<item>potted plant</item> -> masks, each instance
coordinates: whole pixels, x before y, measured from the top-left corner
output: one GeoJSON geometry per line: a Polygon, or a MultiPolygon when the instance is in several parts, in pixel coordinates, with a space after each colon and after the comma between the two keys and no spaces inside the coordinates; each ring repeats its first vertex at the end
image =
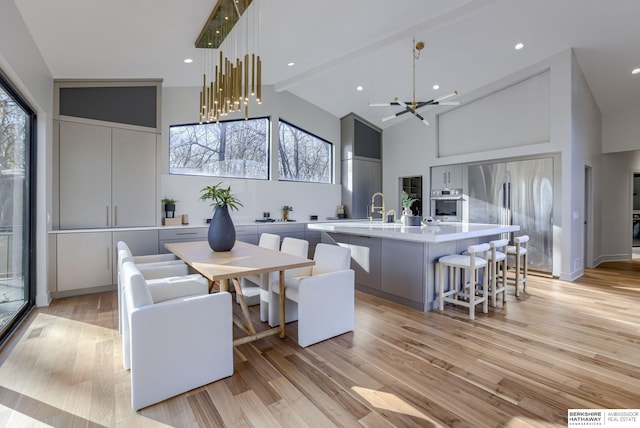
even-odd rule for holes
{"type": "Polygon", "coordinates": [[[418,199],[411,198],[407,192],[403,190],[401,194],[401,201],[403,209],[401,219],[402,224],[406,226],[407,225],[411,225],[408,222],[407,218],[413,216],[411,209],[412,204],[418,199]]]}
{"type": "Polygon", "coordinates": [[[201,191],[200,201],[211,201],[211,205],[214,209],[208,232],[208,241],[210,246],[213,251],[228,251],[232,249],[235,243],[235,228],[228,209],[237,210],[243,205],[231,192],[230,187],[223,187],[221,183],[211,186],[205,186],[201,191]]]}
{"type": "Polygon", "coordinates": [[[165,214],[165,218],[172,218],[174,217],[176,200],[175,200],[171,198],[166,198],[166,197],[161,200],[162,204],[163,202],[165,214]]]}

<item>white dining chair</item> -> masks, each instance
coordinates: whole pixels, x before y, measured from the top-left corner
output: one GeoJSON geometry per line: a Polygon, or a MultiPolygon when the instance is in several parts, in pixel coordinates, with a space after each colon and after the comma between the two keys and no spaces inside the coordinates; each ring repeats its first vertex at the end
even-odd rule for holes
{"type": "MultiPolygon", "coordinates": [[[[269,273],[262,273],[264,274],[248,275],[240,278],[240,287],[247,306],[253,306],[261,303],[261,291],[263,288],[267,291],[269,282],[269,273]]],[[[276,234],[266,233],[261,233],[258,246],[276,251],[280,250],[280,236],[276,234]]],[[[238,296],[236,294],[236,303],[240,303],[238,296]]]]}
{"type": "Polygon", "coordinates": [[[233,374],[233,347],[231,297],[227,291],[208,295],[208,284],[205,278],[198,280],[191,279],[152,285],[146,280],[131,259],[123,263],[122,269],[124,288],[124,298],[127,314],[123,337],[123,364],[131,373],[131,407],[135,411],[233,374]]]}
{"type": "MultiPolygon", "coordinates": [[[[295,273],[302,276],[291,276],[285,279],[285,310],[289,321],[298,320],[298,343],[302,348],[330,338],[353,330],[355,322],[355,272],[350,268],[351,258],[349,249],[335,245],[323,244],[317,244],[314,256],[315,265],[310,268],[301,268],[295,273]],[[289,308],[296,308],[295,313],[289,308]]],[[[273,326],[277,325],[279,321],[280,306],[279,297],[279,281],[274,281],[270,287],[269,316],[269,324],[273,326]]]]}

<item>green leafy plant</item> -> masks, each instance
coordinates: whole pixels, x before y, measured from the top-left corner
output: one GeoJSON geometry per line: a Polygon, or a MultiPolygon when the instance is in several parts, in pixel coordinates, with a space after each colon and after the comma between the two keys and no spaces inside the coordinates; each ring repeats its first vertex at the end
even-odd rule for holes
{"type": "Polygon", "coordinates": [[[418,200],[415,198],[411,198],[407,192],[403,190],[401,194],[401,198],[402,204],[403,209],[406,210],[410,209],[412,204],[418,200]]]}
{"type": "Polygon", "coordinates": [[[223,187],[221,182],[212,186],[207,186],[201,189],[202,194],[199,200],[204,201],[211,200],[211,207],[217,207],[227,206],[233,210],[237,210],[243,205],[231,192],[230,187],[223,187]]]}
{"type": "Polygon", "coordinates": [[[176,200],[171,198],[166,198],[166,197],[161,200],[161,202],[165,205],[175,205],[176,201],[177,202],[176,200]]]}

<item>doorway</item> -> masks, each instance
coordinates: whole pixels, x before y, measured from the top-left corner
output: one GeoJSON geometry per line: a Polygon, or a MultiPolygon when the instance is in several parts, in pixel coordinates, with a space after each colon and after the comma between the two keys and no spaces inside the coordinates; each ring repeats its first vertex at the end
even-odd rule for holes
{"type": "Polygon", "coordinates": [[[583,241],[584,255],[583,253],[584,267],[589,268],[593,268],[592,245],[592,219],[592,214],[593,210],[592,203],[592,167],[588,165],[585,165],[584,176],[584,218],[583,241]]]}
{"type": "Polygon", "coordinates": [[[637,258],[640,254],[640,173],[634,172],[633,176],[632,193],[632,214],[631,218],[632,248],[632,258],[637,258]]]}
{"type": "Polygon", "coordinates": [[[401,177],[401,191],[406,191],[410,198],[416,199],[411,205],[411,209],[414,215],[419,216],[423,216],[422,188],[422,176],[413,176],[409,177],[401,177]]]}

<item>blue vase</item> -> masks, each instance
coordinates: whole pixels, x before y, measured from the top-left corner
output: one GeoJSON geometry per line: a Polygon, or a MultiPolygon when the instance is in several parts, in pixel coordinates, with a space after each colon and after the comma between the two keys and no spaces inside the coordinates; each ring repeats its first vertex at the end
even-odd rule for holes
{"type": "Polygon", "coordinates": [[[213,251],[220,252],[229,251],[234,247],[236,237],[235,228],[228,210],[228,206],[218,206],[216,208],[209,226],[208,235],[208,242],[210,247],[213,251]]]}

